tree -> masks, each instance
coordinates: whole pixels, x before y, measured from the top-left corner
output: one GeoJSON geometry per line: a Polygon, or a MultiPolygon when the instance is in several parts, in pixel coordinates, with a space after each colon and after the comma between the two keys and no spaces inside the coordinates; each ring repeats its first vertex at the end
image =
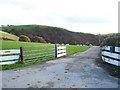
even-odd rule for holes
{"type": "Polygon", "coordinates": [[[32,39],[33,42],[37,42],[46,43],[46,42],[43,37],[36,36],[35,35],[32,39]]]}
{"type": "Polygon", "coordinates": [[[30,42],[31,42],[30,38],[28,36],[22,35],[19,37],[19,41],[30,42]]]}

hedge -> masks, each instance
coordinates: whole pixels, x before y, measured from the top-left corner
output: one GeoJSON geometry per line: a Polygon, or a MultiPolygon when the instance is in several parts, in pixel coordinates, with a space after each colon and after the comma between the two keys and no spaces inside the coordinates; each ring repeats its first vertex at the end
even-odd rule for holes
{"type": "Polygon", "coordinates": [[[113,37],[108,37],[104,39],[101,45],[104,46],[116,46],[120,47],[120,36],[111,36],[113,37]]]}

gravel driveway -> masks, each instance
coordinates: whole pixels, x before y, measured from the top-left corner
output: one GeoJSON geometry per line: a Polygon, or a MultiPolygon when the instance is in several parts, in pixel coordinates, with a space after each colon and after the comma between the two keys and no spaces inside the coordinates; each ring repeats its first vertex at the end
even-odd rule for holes
{"type": "Polygon", "coordinates": [[[43,64],[30,66],[22,68],[15,69],[2,71],[2,87],[5,88],[118,88],[118,79],[109,75],[108,73],[97,64],[96,63],[97,58],[98,60],[99,47],[95,46],[84,52],[80,53],[64,58],[57,59],[55,60],[49,61],[43,64]]]}

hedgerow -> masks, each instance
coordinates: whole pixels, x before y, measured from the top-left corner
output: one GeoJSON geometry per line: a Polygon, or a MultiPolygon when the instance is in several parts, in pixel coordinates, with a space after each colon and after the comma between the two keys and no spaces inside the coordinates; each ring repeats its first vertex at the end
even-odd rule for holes
{"type": "Polygon", "coordinates": [[[113,37],[108,37],[104,39],[101,45],[102,46],[116,46],[120,47],[120,36],[111,36],[113,37]]]}

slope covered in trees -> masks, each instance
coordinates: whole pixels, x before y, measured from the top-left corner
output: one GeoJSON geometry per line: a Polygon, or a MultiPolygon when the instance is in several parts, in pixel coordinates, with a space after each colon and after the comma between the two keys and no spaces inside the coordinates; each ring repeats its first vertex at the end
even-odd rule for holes
{"type": "Polygon", "coordinates": [[[7,32],[10,33],[14,34],[18,36],[22,35],[26,35],[30,37],[32,40],[32,37],[37,36],[42,37],[46,40],[45,41],[49,43],[49,42],[52,43],[58,43],[73,44],[85,44],[87,42],[92,43],[90,44],[98,45],[99,41],[98,43],[99,40],[97,39],[99,39],[97,35],[83,33],[79,32],[81,33],[77,32],[73,32],[69,31],[66,29],[55,27],[48,26],[38,25],[20,25],[14,26],[16,25],[12,25],[8,26],[4,26],[3,25],[2,30],[7,32]]]}

